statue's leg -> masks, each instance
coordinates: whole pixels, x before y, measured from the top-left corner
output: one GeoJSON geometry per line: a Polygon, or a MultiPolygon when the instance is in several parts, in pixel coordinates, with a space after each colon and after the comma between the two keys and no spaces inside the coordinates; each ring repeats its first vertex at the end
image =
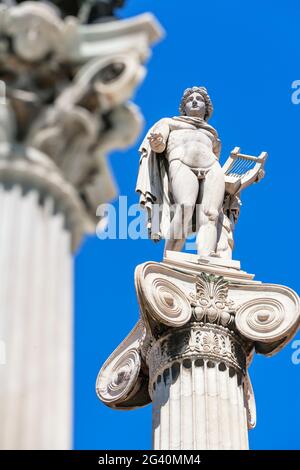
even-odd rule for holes
{"type": "Polygon", "coordinates": [[[217,161],[210,170],[207,175],[201,186],[197,203],[197,211],[196,209],[197,223],[199,229],[196,242],[198,254],[205,256],[210,256],[211,254],[216,252],[217,242],[217,231],[218,221],[224,198],[225,188],[225,180],[223,171],[219,163],[217,161]]]}
{"type": "Polygon", "coordinates": [[[165,250],[180,251],[183,247],[188,233],[188,229],[192,218],[198,195],[199,189],[199,180],[189,167],[178,160],[175,160],[170,163],[169,170],[169,178],[171,190],[175,205],[173,208],[173,218],[170,225],[168,236],[166,237],[165,250]]]}
{"type": "Polygon", "coordinates": [[[219,217],[218,224],[218,237],[217,246],[216,250],[217,256],[221,258],[232,259],[233,245],[233,226],[231,222],[227,216],[222,211],[219,217]]]}

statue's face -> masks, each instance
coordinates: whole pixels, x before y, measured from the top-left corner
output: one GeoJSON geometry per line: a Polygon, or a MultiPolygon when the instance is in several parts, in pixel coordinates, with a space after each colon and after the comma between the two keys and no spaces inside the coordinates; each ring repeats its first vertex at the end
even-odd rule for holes
{"type": "Polygon", "coordinates": [[[205,103],[203,98],[201,94],[197,92],[194,92],[187,98],[185,106],[185,111],[187,116],[190,116],[204,118],[206,110],[205,103]]]}

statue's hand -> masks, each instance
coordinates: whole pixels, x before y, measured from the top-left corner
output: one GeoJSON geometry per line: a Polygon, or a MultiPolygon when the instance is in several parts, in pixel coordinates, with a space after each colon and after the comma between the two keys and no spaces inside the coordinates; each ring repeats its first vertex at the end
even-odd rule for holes
{"type": "Polygon", "coordinates": [[[165,149],[165,144],[164,139],[161,133],[150,133],[150,135],[148,138],[151,147],[154,152],[160,153],[164,151],[165,149]]]}

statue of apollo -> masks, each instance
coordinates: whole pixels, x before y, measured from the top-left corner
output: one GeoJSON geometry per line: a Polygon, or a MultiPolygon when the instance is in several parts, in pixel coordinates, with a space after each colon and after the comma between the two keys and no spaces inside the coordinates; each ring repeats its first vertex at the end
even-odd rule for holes
{"type": "Polygon", "coordinates": [[[150,237],[154,240],[166,239],[165,250],[178,251],[182,249],[188,235],[197,232],[196,241],[198,255],[232,258],[233,240],[233,230],[239,214],[240,199],[239,194],[242,189],[259,180],[264,175],[263,168],[267,155],[264,151],[258,158],[240,154],[236,147],[223,167],[219,163],[221,144],[217,131],[207,123],[213,111],[212,102],[205,87],[193,87],[185,90],[180,105],[180,116],[160,119],[148,132],[140,148],[141,155],[136,190],[140,195],[140,204],[148,210],[148,226],[150,237]]]}

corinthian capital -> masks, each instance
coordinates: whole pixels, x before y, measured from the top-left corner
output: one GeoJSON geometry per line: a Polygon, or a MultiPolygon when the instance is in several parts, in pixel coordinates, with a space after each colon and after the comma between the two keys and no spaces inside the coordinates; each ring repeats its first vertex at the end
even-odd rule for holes
{"type": "Polygon", "coordinates": [[[145,61],[150,54],[152,44],[162,36],[162,29],[152,16],[147,14],[126,20],[112,21],[99,24],[81,24],[77,17],[61,17],[59,10],[50,4],[41,2],[23,2],[10,7],[1,6],[0,13],[1,48],[0,53],[0,72],[5,79],[5,103],[1,104],[0,114],[1,126],[0,142],[13,148],[16,143],[24,150],[17,152],[18,158],[24,158],[29,163],[27,155],[35,151],[51,162],[61,176],[73,189],[81,205],[85,208],[86,218],[85,230],[95,230],[97,205],[107,202],[116,195],[115,183],[106,161],[107,154],[113,150],[128,147],[134,143],[139,134],[143,120],[141,113],[130,100],[146,74],[145,61]]]}

